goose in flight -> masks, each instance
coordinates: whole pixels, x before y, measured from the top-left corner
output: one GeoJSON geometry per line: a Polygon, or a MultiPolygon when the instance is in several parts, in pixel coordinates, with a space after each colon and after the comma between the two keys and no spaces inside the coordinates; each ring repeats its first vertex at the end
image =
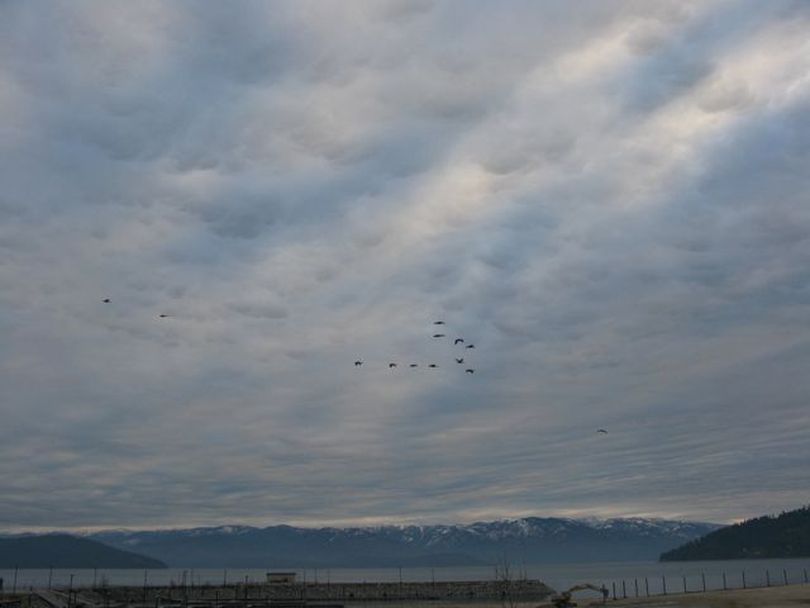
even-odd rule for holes
{"type": "Polygon", "coordinates": [[[409,366],[409,367],[414,368],[418,367],[418,364],[414,363],[411,363],[409,366]]]}
{"type": "Polygon", "coordinates": [[[465,373],[472,374],[474,374],[474,369],[468,368],[466,370],[465,368],[465,373]]]}
{"type": "Polygon", "coordinates": [[[355,367],[358,367],[363,365],[363,361],[359,360],[356,360],[354,363],[355,367]]]}
{"type": "Polygon", "coordinates": [[[463,344],[464,342],[465,341],[461,338],[456,338],[454,342],[454,345],[463,344]]]}
{"type": "Polygon", "coordinates": [[[435,364],[432,363],[427,366],[430,368],[435,368],[439,367],[435,364]]]}
{"type": "Polygon", "coordinates": [[[597,430],[597,433],[608,434],[608,431],[602,428],[601,428],[597,430]]]}
{"type": "Polygon", "coordinates": [[[445,322],[440,320],[434,322],[434,325],[445,325],[445,322]]]}
{"type": "Polygon", "coordinates": [[[455,358],[456,363],[461,364],[465,363],[464,362],[464,358],[455,358]]]}
{"type": "Polygon", "coordinates": [[[445,337],[445,334],[442,334],[438,333],[431,336],[434,338],[440,338],[445,337]]]}
{"type": "Polygon", "coordinates": [[[111,299],[109,298],[105,298],[101,301],[104,303],[110,303],[111,301],[111,299]]]}
{"type": "Polygon", "coordinates": [[[465,347],[468,349],[474,349],[475,347],[475,345],[474,344],[470,344],[465,347]]]}
{"type": "Polygon", "coordinates": [[[389,364],[389,369],[395,368],[397,367],[397,363],[392,362],[390,363],[389,364]]]}
{"type": "Polygon", "coordinates": [[[170,315],[163,313],[159,314],[158,317],[162,319],[170,317],[168,316],[170,315]]]}

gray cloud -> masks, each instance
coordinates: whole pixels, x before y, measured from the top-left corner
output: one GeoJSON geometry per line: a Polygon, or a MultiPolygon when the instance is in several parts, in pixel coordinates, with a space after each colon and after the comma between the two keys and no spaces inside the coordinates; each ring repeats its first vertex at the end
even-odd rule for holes
{"type": "Polygon", "coordinates": [[[387,521],[452,521],[529,514],[654,515],[726,520],[791,507],[804,501],[809,351],[804,329],[810,320],[810,219],[804,199],[810,186],[807,35],[810,13],[802,3],[585,2],[445,3],[396,1],[377,3],[244,3],[236,10],[216,4],[85,4],[44,11],[25,2],[0,7],[0,418],[2,528],[185,525],[231,522],[357,523],[387,521]],[[430,338],[436,317],[447,320],[447,333],[476,343],[458,367],[453,346],[430,338]]]}

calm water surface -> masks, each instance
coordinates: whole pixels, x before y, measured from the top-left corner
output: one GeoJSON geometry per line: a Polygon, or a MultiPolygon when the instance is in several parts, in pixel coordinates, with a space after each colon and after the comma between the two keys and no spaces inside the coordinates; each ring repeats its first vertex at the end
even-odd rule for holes
{"type": "MultiPolygon", "coordinates": [[[[707,589],[722,589],[725,572],[727,587],[742,587],[744,571],[746,586],[766,586],[768,576],[772,585],[784,585],[785,574],[790,584],[805,582],[810,566],[810,559],[786,560],[741,560],[668,563],[648,562],[622,562],[543,564],[511,564],[512,578],[528,577],[540,579],[559,591],[581,582],[606,585],[610,590],[615,583],[619,597],[623,594],[621,581],[628,596],[635,595],[636,584],[641,595],[645,595],[647,586],[654,595],[662,592],[665,578],[668,593],[683,592],[684,576],[688,591],[702,590],[704,576],[707,589]]],[[[184,580],[195,585],[233,583],[248,581],[253,583],[265,580],[266,569],[196,569],[171,568],[162,570],[75,570],[21,569],[16,574],[16,589],[45,588],[49,585],[67,587],[72,581],[73,587],[84,587],[105,582],[109,585],[143,585],[145,580],[148,585],[180,584],[184,580]]],[[[299,581],[316,582],[359,582],[455,580],[491,580],[495,578],[495,567],[475,567],[407,568],[400,569],[283,569],[297,572],[299,581]]],[[[13,570],[0,570],[6,593],[12,590],[15,574],[13,570]]]]}

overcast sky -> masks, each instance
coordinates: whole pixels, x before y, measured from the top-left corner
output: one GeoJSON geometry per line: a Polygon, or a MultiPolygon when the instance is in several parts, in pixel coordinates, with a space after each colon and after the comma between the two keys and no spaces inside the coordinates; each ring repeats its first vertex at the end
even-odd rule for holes
{"type": "Polygon", "coordinates": [[[90,528],[293,523],[301,525],[458,522],[530,515],[679,517],[722,522],[808,503],[810,433],[810,4],[790,1],[497,2],[406,0],[362,2],[18,2],[0,4],[0,529],[90,528]],[[475,350],[452,346],[455,336],[476,344],[475,350]]]}

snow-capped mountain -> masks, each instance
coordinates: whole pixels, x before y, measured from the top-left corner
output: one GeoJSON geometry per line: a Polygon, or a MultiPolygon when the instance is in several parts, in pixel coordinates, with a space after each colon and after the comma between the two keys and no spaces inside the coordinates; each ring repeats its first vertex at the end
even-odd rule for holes
{"type": "Polygon", "coordinates": [[[91,538],[122,549],[133,550],[179,567],[379,567],[495,564],[505,558],[518,563],[650,560],[657,559],[661,553],[720,528],[718,524],[636,518],[628,519],[588,520],[528,517],[520,519],[476,523],[465,525],[418,525],[339,528],[299,528],[283,525],[261,528],[234,526],[133,532],[116,530],[91,534],[91,538]]]}

